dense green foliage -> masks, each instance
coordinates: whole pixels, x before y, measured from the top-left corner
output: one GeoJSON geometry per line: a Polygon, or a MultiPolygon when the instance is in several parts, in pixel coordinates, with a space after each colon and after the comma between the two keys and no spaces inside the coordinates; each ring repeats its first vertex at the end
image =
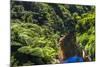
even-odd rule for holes
{"type": "Polygon", "coordinates": [[[24,2],[12,1],[11,4],[11,66],[24,65],[29,65],[46,64],[53,64],[57,63],[58,47],[58,38],[62,35],[69,32],[75,32],[76,34],[76,39],[82,49],[86,49],[88,52],[88,53],[92,58],[92,60],[95,60],[95,7],[93,6],[74,5],[59,4],[47,3],[27,2],[24,2]]]}

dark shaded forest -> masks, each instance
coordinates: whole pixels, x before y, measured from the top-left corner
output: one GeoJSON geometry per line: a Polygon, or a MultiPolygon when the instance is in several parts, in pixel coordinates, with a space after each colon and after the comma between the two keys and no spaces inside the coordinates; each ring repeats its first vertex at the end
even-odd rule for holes
{"type": "MultiPolygon", "coordinates": [[[[78,46],[80,46],[80,49],[82,49],[86,50],[88,55],[91,57],[92,61],[95,61],[95,6],[79,5],[63,4],[47,3],[33,2],[15,1],[11,1],[11,65],[12,67],[19,66],[28,65],[32,65],[51,64],[55,64],[59,62],[58,58],[59,44],[58,39],[63,35],[70,33],[75,33],[75,37],[74,38],[78,46]]],[[[65,42],[69,42],[69,43],[71,42],[67,41],[65,42]]]]}

